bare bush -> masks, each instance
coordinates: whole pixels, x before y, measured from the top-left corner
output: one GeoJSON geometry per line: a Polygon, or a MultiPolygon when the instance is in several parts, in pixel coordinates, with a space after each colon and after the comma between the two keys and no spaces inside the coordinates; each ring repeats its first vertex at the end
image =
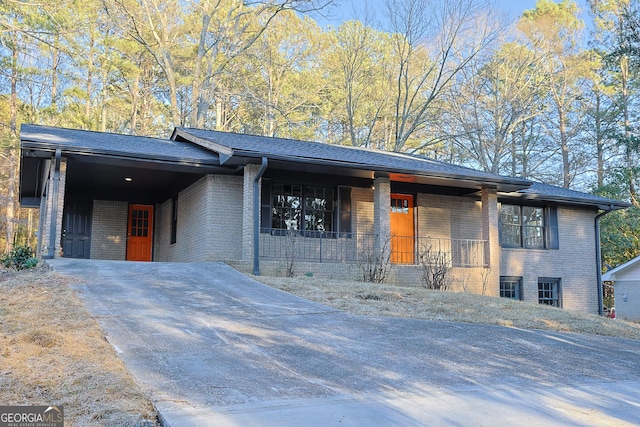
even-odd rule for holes
{"type": "Polygon", "coordinates": [[[387,278],[390,266],[390,237],[383,240],[380,246],[367,246],[366,248],[359,251],[358,264],[362,274],[362,279],[364,282],[379,283],[383,283],[387,278]]]}
{"type": "Polygon", "coordinates": [[[428,289],[441,290],[445,291],[451,288],[451,254],[438,248],[434,248],[430,242],[422,245],[418,252],[418,260],[421,267],[421,277],[422,285],[428,289]]]}
{"type": "Polygon", "coordinates": [[[286,277],[295,277],[295,269],[297,258],[296,259],[297,242],[300,235],[298,230],[287,230],[286,236],[285,261],[285,271],[286,277]]]}

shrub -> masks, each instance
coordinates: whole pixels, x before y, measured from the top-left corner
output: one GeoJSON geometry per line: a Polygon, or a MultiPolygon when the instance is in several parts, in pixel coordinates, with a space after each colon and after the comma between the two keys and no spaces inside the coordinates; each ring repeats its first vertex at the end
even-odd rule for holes
{"type": "Polygon", "coordinates": [[[36,267],[38,263],[38,260],[35,256],[33,249],[27,246],[16,246],[8,253],[0,257],[0,262],[7,268],[11,268],[18,270],[30,269],[36,267]]]}

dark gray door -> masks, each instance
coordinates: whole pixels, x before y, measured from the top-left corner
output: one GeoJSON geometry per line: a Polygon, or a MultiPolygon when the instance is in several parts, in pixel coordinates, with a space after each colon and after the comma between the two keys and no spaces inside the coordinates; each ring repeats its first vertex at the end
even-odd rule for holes
{"type": "Polygon", "coordinates": [[[91,202],[67,202],[65,205],[65,211],[62,238],[63,256],[69,258],[90,258],[91,228],[91,202]]]}

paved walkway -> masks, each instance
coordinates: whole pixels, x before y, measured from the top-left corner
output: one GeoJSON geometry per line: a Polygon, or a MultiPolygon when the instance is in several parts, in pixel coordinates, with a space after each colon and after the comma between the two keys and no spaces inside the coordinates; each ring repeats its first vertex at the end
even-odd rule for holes
{"type": "Polygon", "coordinates": [[[599,425],[622,426],[640,424],[640,342],[611,338],[489,326],[378,317],[355,316],[264,286],[220,263],[171,264],[73,260],[56,260],[49,262],[55,270],[81,279],[74,287],[104,329],[109,340],[143,388],[152,397],[165,426],[462,426],[599,425]]]}

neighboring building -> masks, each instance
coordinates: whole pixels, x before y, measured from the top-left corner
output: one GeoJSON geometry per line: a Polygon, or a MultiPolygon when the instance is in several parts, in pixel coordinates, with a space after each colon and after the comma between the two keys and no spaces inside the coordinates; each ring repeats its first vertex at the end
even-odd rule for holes
{"type": "Polygon", "coordinates": [[[613,282],[615,315],[618,318],[638,322],[640,322],[640,257],[637,257],[613,269],[602,275],[603,282],[613,282]]]}
{"type": "Polygon", "coordinates": [[[599,312],[595,222],[597,214],[629,206],[625,203],[517,178],[486,173],[417,156],[318,143],[182,128],[176,128],[170,140],[28,125],[21,127],[21,205],[41,208],[38,251],[41,256],[144,261],[185,261],[224,260],[243,269],[278,275],[293,264],[298,274],[311,273],[337,277],[359,277],[371,258],[385,253],[391,264],[389,279],[399,283],[418,283],[424,258],[436,256],[449,268],[454,289],[496,295],[592,313],[599,312]]]}

